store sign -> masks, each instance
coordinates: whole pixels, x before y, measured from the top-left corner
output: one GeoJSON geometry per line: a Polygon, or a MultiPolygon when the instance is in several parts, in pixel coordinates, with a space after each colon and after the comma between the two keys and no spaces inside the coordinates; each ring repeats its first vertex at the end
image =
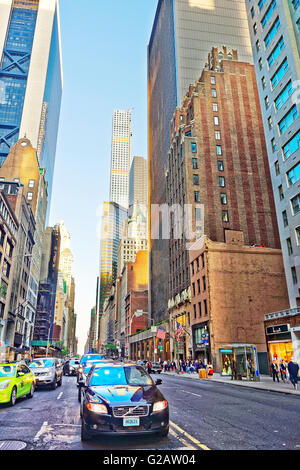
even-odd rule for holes
{"type": "Polygon", "coordinates": [[[267,327],[266,330],[267,335],[278,334],[285,333],[289,332],[290,328],[290,325],[288,324],[282,324],[284,325],[279,325],[267,327]]]}

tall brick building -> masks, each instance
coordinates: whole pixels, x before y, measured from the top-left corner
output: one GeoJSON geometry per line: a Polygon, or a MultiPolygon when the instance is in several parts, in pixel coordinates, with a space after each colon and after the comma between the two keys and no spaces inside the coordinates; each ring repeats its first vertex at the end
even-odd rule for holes
{"type": "MultiPolygon", "coordinates": [[[[225,48],[213,48],[200,78],[195,84],[190,86],[181,106],[176,109],[171,122],[171,146],[169,154],[169,166],[167,175],[168,201],[170,206],[178,204],[182,207],[191,206],[193,238],[188,240],[183,233],[176,234],[176,221],[174,215],[170,216],[169,269],[169,310],[171,323],[175,321],[183,325],[185,332],[181,341],[177,346],[179,356],[189,355],[192,351],[192,336],[191,325],[192,309],[191,298],[194,294],[188,291],[191,284],[189,262],[188,243],[204,235],[214,242],[224,242],[226,230],[242,231],[245,245],[261,245],[271,248],[280,249],[280,244],[266,147],[254,67],[248,63],[239,61],[237,51],[225,48]]],[[[176,348],[176,335],[173,335],[173,353],[176,348]]]]}

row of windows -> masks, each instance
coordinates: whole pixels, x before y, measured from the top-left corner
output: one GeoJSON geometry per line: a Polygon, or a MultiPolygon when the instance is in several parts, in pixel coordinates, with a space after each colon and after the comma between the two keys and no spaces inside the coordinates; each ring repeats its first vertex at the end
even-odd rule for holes
{"type": "MultiPolygon", "coordinates": [[[[204,306],[204,314],[207,315],[208,315],[207,301],[205,298],[203,302],[204,306]]],[[[200,302],[198,302],[198,305],[199,317],[202,317],[202,303],[200,302]]],[[[194,305],[194,319],[198,318],[197,317],[197,307],[195,303],[194,305]]]]}

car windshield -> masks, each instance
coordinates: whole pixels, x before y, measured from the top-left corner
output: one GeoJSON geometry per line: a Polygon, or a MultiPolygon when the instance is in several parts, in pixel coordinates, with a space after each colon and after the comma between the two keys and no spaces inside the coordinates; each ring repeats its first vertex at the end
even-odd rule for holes
{"type": "Polygon", "coordinates": [[[0,365],[0,378],[7,377],[14,377],[16,368],[16,366],[8,365],[0,365]]]}
{"type": "Polygon", "coordinates": [[[29,367],[32,368],[44,368],[53,367],[54,365],[54,360],[52,359],[37,359],[35,360],[29,364],[29,367]]]}
{"type": "Polygon", "coordinates": [[[90,386],[102,386],[127,385],[150,386],[154,384],[151,379],[142,367],[103,367],[95,370],[91,378],[90,386]]]}
{"type": "Polygon", "coordinates": [[[90,361],[101,360],[105,359],[104,355],[91,355],[87,356],[83,356],[81,359],[80,363],[84,365],[88,362],[90,361]]]}

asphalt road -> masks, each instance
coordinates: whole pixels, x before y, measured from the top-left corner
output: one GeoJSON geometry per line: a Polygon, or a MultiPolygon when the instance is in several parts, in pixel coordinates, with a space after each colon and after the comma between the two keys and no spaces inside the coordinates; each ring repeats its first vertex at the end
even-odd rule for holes
{"type": "Polygon", "coordinates": [[[20,399],[13,408],[0,404],[0,450],[2,440],[17,440],[25,442],[28,450],[133,450],[208,450],[278,450],[285,449],[300,450],[300,428],[299,424],[300,408],[300,397],[254,390],[211,382],[198,382],[187,379],[162,375],[163,384],[159,387],[170,404],[170,435],[166,438],[149,436],[137,437],[99,437],[88,443],[82,443],[80,437],[80,419],[77,395],[76,379],[72,377],[64,377],[62,386],[54,391],[42,390],[37,391],[32,399],[20,399]]]}

